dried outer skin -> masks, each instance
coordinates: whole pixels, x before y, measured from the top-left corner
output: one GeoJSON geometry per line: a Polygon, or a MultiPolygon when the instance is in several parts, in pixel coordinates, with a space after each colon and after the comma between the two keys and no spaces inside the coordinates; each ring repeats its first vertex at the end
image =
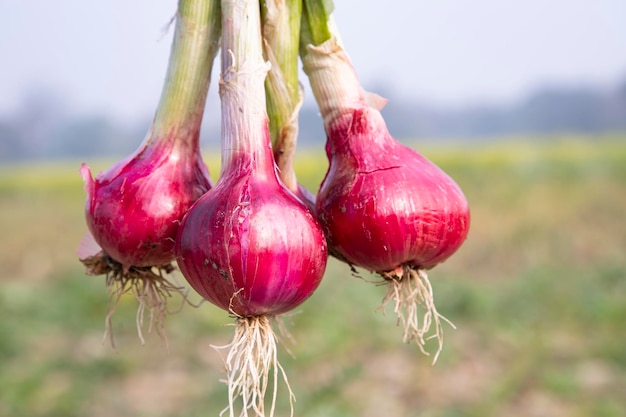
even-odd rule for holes
{"type": "Polygon", "coordinates": [[[132,266],[145,267],[166,264],[174,260],[174,242],[180,222],[186,212],[197,199],[212,187],[208,171],[199,154],[172,146],[170,141],[154,141],[143,146],[134,154],[92,179],[90,169],[84,164],[81,169],[87,195],[85,210],[88,228],[96,241],[108,256],[122,264],[125,271],[132,266]]]}
{"type": "Polygon", "coordinates": [[[392,138],[379,112],[371,107],[362,107],[333,121],[327,129],[328,139],[326,149],[330,165],[317,197],[316,211],[327,237],[330,249],[337,252],[350,263],[373,271],[386,272],[406,264],[428,269],[450,257],[463,243],[469,231],[470,215],[467,200],[458,186],[447,174],[419,153],[392,138]]]}
{"type": "MultiPolygon", "coordinates": [[[[294,308],[311,296],[321,281],[327,263],[327,248],[322,229],[309,210],[278,182],[276,175],[249,175],[246,168],[229,173],[227,178],[222,177],[215,188],[200,198],[184,218],[177,240],[177,261],[181,271],[191,286],[206,299],[225,310],[241,317],[281,314],[294,308]]],[[[242,157],[242,164],[246,164],[247,156],[242,157]]]]}

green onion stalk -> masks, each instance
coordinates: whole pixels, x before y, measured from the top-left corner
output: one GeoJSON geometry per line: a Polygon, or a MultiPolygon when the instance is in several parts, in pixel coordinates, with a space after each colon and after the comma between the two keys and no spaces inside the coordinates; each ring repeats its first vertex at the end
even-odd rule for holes
{"type": "Polygon", "coordinates": [[[298,183],[294,168],[294,161],[297,144],[298,128],[298,116],[303,100],[303,96],[298,77],[299,49],[301,19],[302,15],[302,0],[260,0],[261,8],[263,42],[265,59],[272,64],[265,82],[267,109],[272,147],[280,178],[284,185],[312,210],[314,203],[314,196],[298,183]]]}

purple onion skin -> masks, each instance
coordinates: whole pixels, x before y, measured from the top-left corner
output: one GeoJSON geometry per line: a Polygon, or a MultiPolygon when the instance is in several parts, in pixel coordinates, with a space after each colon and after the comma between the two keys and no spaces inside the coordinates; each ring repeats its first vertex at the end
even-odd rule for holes
{"type": "Polygon", "coordinates": [[[250,167],[250,155],[235,156],[232,165],[239,168],[223,174],[216,186],[196,202],[184,218],[177,237],[176,251],[179,268],[191,286],[206,299],[225,310],[243,317],[266,315],[277,315],[291,310],[309,298],[318,286],[323,276],[327,260],[327,248],[322,229],[309,210],[278,182],[275,172],[265,175],[250,167]]]}
{"type": "Polygon", "coordinates": [[[202,162],[200,153],[184,146],[174,147],[170,140],[155,140],[144,145],[134,154],[92,179],[91,173],[87,165],[83,164],[80,171],[88,194],[85,209],[88,228],[96,241],[107,255],[122,264],[126,271],[132,266],[140,267],[164,265],[174,261],[174,242],[180,222],[186,212],[195,201],[212,187],[207,166],[202,162]]]}
{"type": "Polygon", "coordinates": [[[458,186],[447,174],[419,153],[392,138],[380,113],[372,108],[363,108],[337,119],[329,125],[326,150],[329,161],[329,168],[316,199],[316,211],[329,242],[329,247],[353,264],[376,272],[389,272],[404,264],[429,269],[450,257],[463,243],[469,231],[470,215],[467,200],[458,186]]]}

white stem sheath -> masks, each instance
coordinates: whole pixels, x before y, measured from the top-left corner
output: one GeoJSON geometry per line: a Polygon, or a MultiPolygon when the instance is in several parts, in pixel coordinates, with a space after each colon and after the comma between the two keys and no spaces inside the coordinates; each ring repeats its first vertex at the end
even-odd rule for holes
{"type": "Polygon", "coordinates": [[[251,155],[246,160],[261,165],[273,160],[269,136],[264,81],[270,64],[264,61],[263,55],[259,3],[253,0],[222,0],[222,71],[220,83],[220,92],[222,115],[222,174],[230,168],[230,164],[238,160],[237,156],[243,154],[251,155]]]}

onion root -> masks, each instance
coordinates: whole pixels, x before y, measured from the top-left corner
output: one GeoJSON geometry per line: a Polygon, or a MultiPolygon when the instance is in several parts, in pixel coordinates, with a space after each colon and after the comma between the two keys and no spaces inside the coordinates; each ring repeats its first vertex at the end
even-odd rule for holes
{"type": "Polygon", "coordinates": [[[168,341],[165,329],[165,320],[168,314],[176,313],[186,304],[196,307],[187,297],[188,289],[167,279],[166,274],[171,274],[176,268],[171,264],[167,264],[150,267],[131,267],[125,270],[122,265],[101,251],[95,255],[81,259],[88,275],[105,275],[105,282],[110,294],[108,310],[105,320],[105,331],[102,340],[108,340],[114,349],[115,343],[113,335],[112,317],[123,295],[130,294],[139,302],[136,318],[138,336],[142,344],[146,344],[143,332],[145,312],[149,311],[148,334],[155,330],[167,347],[168,341]],[[175,294],[179,294],[182,298],[180,309],[173,311],[168,310],[167,300],[175,294]]]}
{"type": "Polygon", "coordinates": [[[457,328],[446,318],[438,313],[434,301],[433,290],[425,270],[408,265],[404,265],[392,271],[381,273],[387,285],[387,291],[379,309],[384,312],[388,304],[392,301],[394,308],[394,312],[397,316],[397,325],[403,329],[403,343],[415,342],[425,355],[430,355],[425,349],[426,342],[431,339],[436,339],[439,344],[433,359],[433,365],[437,360],[443,348],[443,330],[442,321],[447,322],[453,328],[457,328]],[[431,330],[434,326],[434,334],[428,335],[431,330]],[[420,321],[420,310],[424,311],[420,321]]]}
{"type": "Polygon", "coordinates": [[[257,316],[253,317],[237,317],[235,325],[235,334],[231,343],[223,346],[212,346],[217,350],[229,349],[225,361],[228,389],[228,406],[221,412],[220,416],[226,413],[231,417],[235,416],[235,403],[240,396],[242,402],[239,417],[248,417],[251,410],[253,416],[260,417],[265,417],[265,396],[272,380],[271,391],[271,404],[268,417],[272,417],[275,411],[279,378],[282,378],[288,390],[292,416],[295,397],[283,368],[277,358],[277,338],[272,328],[270,317],[266,316],[257,316]]]}

